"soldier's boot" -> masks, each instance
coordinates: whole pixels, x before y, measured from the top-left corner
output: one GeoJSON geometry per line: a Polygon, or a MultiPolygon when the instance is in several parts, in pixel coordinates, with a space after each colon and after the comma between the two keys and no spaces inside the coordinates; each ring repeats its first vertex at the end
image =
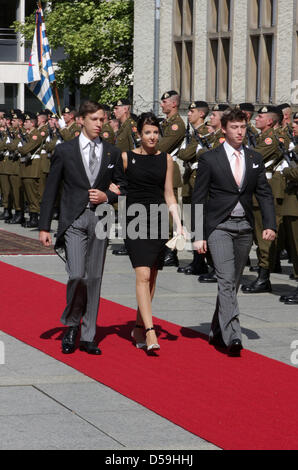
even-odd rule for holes
{"type": "Polygon", "coordinates": [[[187,275],[197,275],[204,274],[208,273],[208,268],[207,264],[205,260],[205,256],[194,251],[193,254],[193,261],[189,264],[183,267],[179,267],[177,271],[179,273],[183,273],[187,275]]]}
{"type": "Polygon", "coordinates": [[[15,213],[13,217],[7,222],[10,224],[23,224],[23,223],[25,220],[23,211],[17,210],[19,211],[15,211],[15,213]]]}
{"type": "Polygon", "coordinates": [[[174,266],[178,267],[179,263],[177,254],[177,250],[171,250],[170,248],[166,247],[164,262],[164,266],[174,266]]]}
{"type": "Polygon", "coordinates": [[[0,215],[0,220],[2,220],[6,221],[11,219],[12,217],[12,213],[11,209],[5,208],[3,212],[0,215]]]}
{"type": "Polygon", "coordinates": [[[28,222],[28,220],[23,223],[22,226],[26,228],[37,228],[38,226],[38,214],[36,213],[31,213],[33,212],[29,213],[30,217],[28,222]]]}
{"type": "Polygon", "coordinates": [[[296,288],[293,295],[287,297],[284,301],[285,304],[288,305],[298,305],[298,288],[296,288]]]}
{"type": "Polygon", "coordinates": [[[272,288],[270,280],[270,273],[269,269],[267,269],[260,267],[259,271],[258,278],[250,284],[246,285],[242,285],[241,289],[243,293],[257,293],[272,292],[272,288]]]}
{"type": "Polygon", "coordinates": [[[127,249],[126,249],[125,245],[121,245],[120,248],[112,250],[112,254],[116,255],[117,256],[124,256],[128,255],[127,249]]]}

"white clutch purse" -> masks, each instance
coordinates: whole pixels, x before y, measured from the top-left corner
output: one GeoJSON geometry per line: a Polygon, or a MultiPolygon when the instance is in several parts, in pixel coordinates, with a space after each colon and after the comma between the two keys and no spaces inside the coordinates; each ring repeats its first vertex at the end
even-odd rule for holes
{"type": "Polygon", "coordinates": [[[186,243],[186,239],[184,235],[180,234],[179,235],[174,232],[174,237],[167,242],[166,245],[166,246],[172,250],[177,249],[175,250],[182,251],[185,247],[186,243]]]}

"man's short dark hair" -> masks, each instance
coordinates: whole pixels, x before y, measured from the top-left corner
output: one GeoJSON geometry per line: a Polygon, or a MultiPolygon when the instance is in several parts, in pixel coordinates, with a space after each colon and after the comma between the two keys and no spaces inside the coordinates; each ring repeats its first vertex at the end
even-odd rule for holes
{"type": "Polygon", "coordinates": [[[99,110],[104,110],[104,106],[99,103],[93,101],[89,101],[89,100],[82,103],[79,110],[79,116],[83,117],[84,118],[87,114],[91,114],[95,113],[99,110]]]}
{"type": "Polygon", "coordinates": [[[226,128],[228,122],[240,122],[244,121],[247,123],[248,120],[246,114],[240,109],[234,108],[236,109],[228,109],[230,110],[224,112],[221,118],[221,124],[223,128],[226,128]]]}

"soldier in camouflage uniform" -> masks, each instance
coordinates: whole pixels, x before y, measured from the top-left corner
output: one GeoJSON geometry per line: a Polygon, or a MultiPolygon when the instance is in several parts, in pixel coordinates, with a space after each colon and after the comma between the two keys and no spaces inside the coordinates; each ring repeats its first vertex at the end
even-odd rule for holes
{"type": "Polygon", "coordinates": [[[76,114],[75,110],[69,107],[65,107],[62,111],[62,115],[67,127],[60,129],[60,133],[64,141],[68,141],[80,135],[81,129],[81,128],[77,123],[75,119],[76,114]]]}
{"type": "Polygon", "coordinates": [[[40,154],[40,166],[39,185],[39,189],[40,203],[42,198],[45,187],[47,176],[49,172],[49,164],[48,153],[45,147],[46,140],[49,134],[48,119],[48,114],[46,111],[42,111],[36,114],[37,120],[38,130],[43,139],[39,152],[40,154]]]}
{"type": "Polygon", "coordinates": [[[24,120],[23,113],[19,110],[15,110],[12,114],[12,126],[11,133],[9,130],[9,143],[7,143],[6,147],[9,153],[7,168],[11,192],[13,200],[13,207],[15,212],[12,218],[6,223],[15,224],[22,224],[24,221],[24,194],[21,180],[20,171],[19,149],[22,144],[22,136],[25,131],[22,128],[24,120]]]}
{"type": "MultiPolygon", "coordinates": [[[[166,119],[163,120],[161,124],[161,132],[162,134],[159,143],[158,148],[161,152],[165,152],[172,155],[174,162],[173,185],[174,192],[177,202],[178,200],[178,188],[182,186],[182,180],[179,166],[176,160],[178,151],[185,137],[185,124],[179,113],[180,97],[176,91],[172,90],[164,93],[161,98],[161,104],[162,112],[166,115],[166,119]]],[[[165,266],[174,266],[178,267],[179,263],[176,250],[173,251],[166,247],[166,253],[164,263],[165,266]]],[[[170,218],[170,236],[172,236],[172,231],[173,229],[171,216],[170,218]]]]}
{"type": "Polygon", "coordinates": [[[11,124],[7,114],[4,112],[0,124],[0,178],[2,194],[2,201],[4,209],[0,216],[0,220],[9,221],[12,217],[12,202],[11,191],[9,181],[9,177],[7,172],[8,158],[9,153],[6,147],[6,143],[8,138],[7,126],[11,124]]]}
{"type": "Polygon", "coordinates": [[[130,112],[131,106],[129,100],[125,99],[121,99],[116,102],[113,105],[114,114],[120,125],[119,129],[116,135],[116,140],[115,145],[123,152],[131,150],[139,146],[139,139],[137,131],[137,126],[135,120],[131,117],[130,112]]]}
{"type": "Polygon", "coordinates": [[[40,189],[39,180],[41,172],[41,149],[46,136],[45,128],[41,126],[41,131],[37,129],[37,120],[33,113],[26,112],[25,117],[25,121],[24,126],[27,132],[26,142],[18,149],[21,155],[20,162],[20,172],[27,202],[29,207],[29,220],[25,221],[23,225],[24,227],[33,228],[38,227],[38,216],[40,208],[40,189]]]}
{"type": "MultiPolygon", "coordinates": [[[[282,206],[284,195],[285,184],[281,172],[277,169],[282,159],[282,154],[280,150],[278,140],[275,134],[274,127],[278,121],[278,109],[273,106],[263,106],[258,112],[256,119],[256,127],[262,131],[259,137],[258,143],[254,150],[262,155],[266,170],[266,174],[273,193],[275,205],[277,233],[282,220],[282,206]]],[[[258,247],[257,250],[259,271],[257,279],[250,284],[241,286],[244,293],[252,293],[271,292],[270,273],[274,270],[276,257],[277,240],[272,242],[263,240],[262,235],[263,229],[261,215],[256,199],[254,198],[254,208],[255,231],[254,230],[255,241],[258,247]]]]}
{"type": "MultiPolygon", "coordinates": [[[[178,159],[182,160],[185,169],[183,179],[182,199],[184,204],[190,204],[193,190],[198,162],[197,162],[199,155],[207,151],[211,146],[208,140],[209,132],[204,122],[204,120],[208,114],[209,110],[208,103],[204,101],[195,101],[190,104],[188,110],[188,122],[185,140],[180,149],[177,155],[178,159]]],[[[198,275],[209,272],[204,259],[204,255],[198,254],[196,250],[193,253],[193,259],[191,263],[186,266],[178,268],[177,272],[189,275],[193,274],[198,275]]]]}
{"type": "MultiPolygon", "coordinates": [[[[293,115],[293,133],[296,145],[294,144],[290,145],[290,156],[292,156],[288,166],[283,169],[282,173],[286,180],[286,186],[284,202],[282,210],[282,213],[284,217],[284,223],[286,236],[289,244],[289,249],[294,271],[293,275],[295,280],[298,282],[298,112],[293,115]]],[[[288,305],[298,305],[298,289],[297,287],[293,294],[281,296],[280,300],[288,305]]]]}
{"type": "MultiPolygon", "coordinates": [[[[139,142],[139,137],[137,131],[137,125],[134,119],[132,118],[130,113],[131,109],[130,101],[126,99],[121,99],[113,104],[113,110],[115,117],[118,121],[120,126],[116,134],[115,145],[123,152],[127,151],[132,150],[138,146],[139,142]]],[[[112,254],[121,256],[124,255],[129,255],[124,245],[121,245],[120,248],[113,250],[112,254]]],[[[117,212],[118,209],[118,204],[115,204],[114,207],[117,212]]]]}
{"type": "Polygon", "coordinates": [[[258,131],[252,122],[252,118],[255,111],[254,107],[252,103],[240,103],[239,108],[246,114],[248,123],[247,125],[247,129],[246,136],[243,142],[246,146],[253,149],[256,147],[258,140],[259,136],[259,132],[258,131]]]}
{"type": "Polygon", "coordinates": [[[107,105],[103,105],[104,111],[104,125],[103,123],[101,134],[100,133],[101,138],[108,142],[112,144],[115,144],[115,134],[113,129],[110,124],[110,118],[111,114],[110,107],[107,105]]]}
{"type": "Polygon", "coordinates": [[[212,111],[210,118],[210,123],[213,128],[214,128],[214,132],[211,144],[212,144],[212,148],[216,148],[217,147],[225,142],[225,136],[223,132],[222,133],[221,122],[221,118],[224,112],[228,110],[230,107],[226,104],[217,104],[213,106],[212,111]]]}

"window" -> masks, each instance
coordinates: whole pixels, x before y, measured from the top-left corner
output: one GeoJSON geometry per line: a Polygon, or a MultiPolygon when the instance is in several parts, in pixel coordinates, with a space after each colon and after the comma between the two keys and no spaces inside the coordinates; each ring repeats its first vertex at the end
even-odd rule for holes
{"type": "Polygon", "coordinates": [[[231,60],[230,60],[232,21],[232,0],[210,0],[208,6],[208,39],[209,43],[208,54],[208,92],[208,101],[213,102],[225,102],[229,101],[230,93],[230,78],[231,60]]]}
{"type": "Polygon", "coordinates": [[[174,9],[174,19],[173,62],[173,88],[179,92],[181,96],[181,101],[187,103],[193,99],[193,82],[194,60],[193,46],[194,36],[194,0],[175,0],[174,9]]]}
{"type": "Polygon", "coordinates": [[[270,103],[274,102],[275,67],[275,49],[276,27],[277,0],[251,0],[249,4],[249,29],[248,66],[247,100],[254,103],[270,103]]]}

